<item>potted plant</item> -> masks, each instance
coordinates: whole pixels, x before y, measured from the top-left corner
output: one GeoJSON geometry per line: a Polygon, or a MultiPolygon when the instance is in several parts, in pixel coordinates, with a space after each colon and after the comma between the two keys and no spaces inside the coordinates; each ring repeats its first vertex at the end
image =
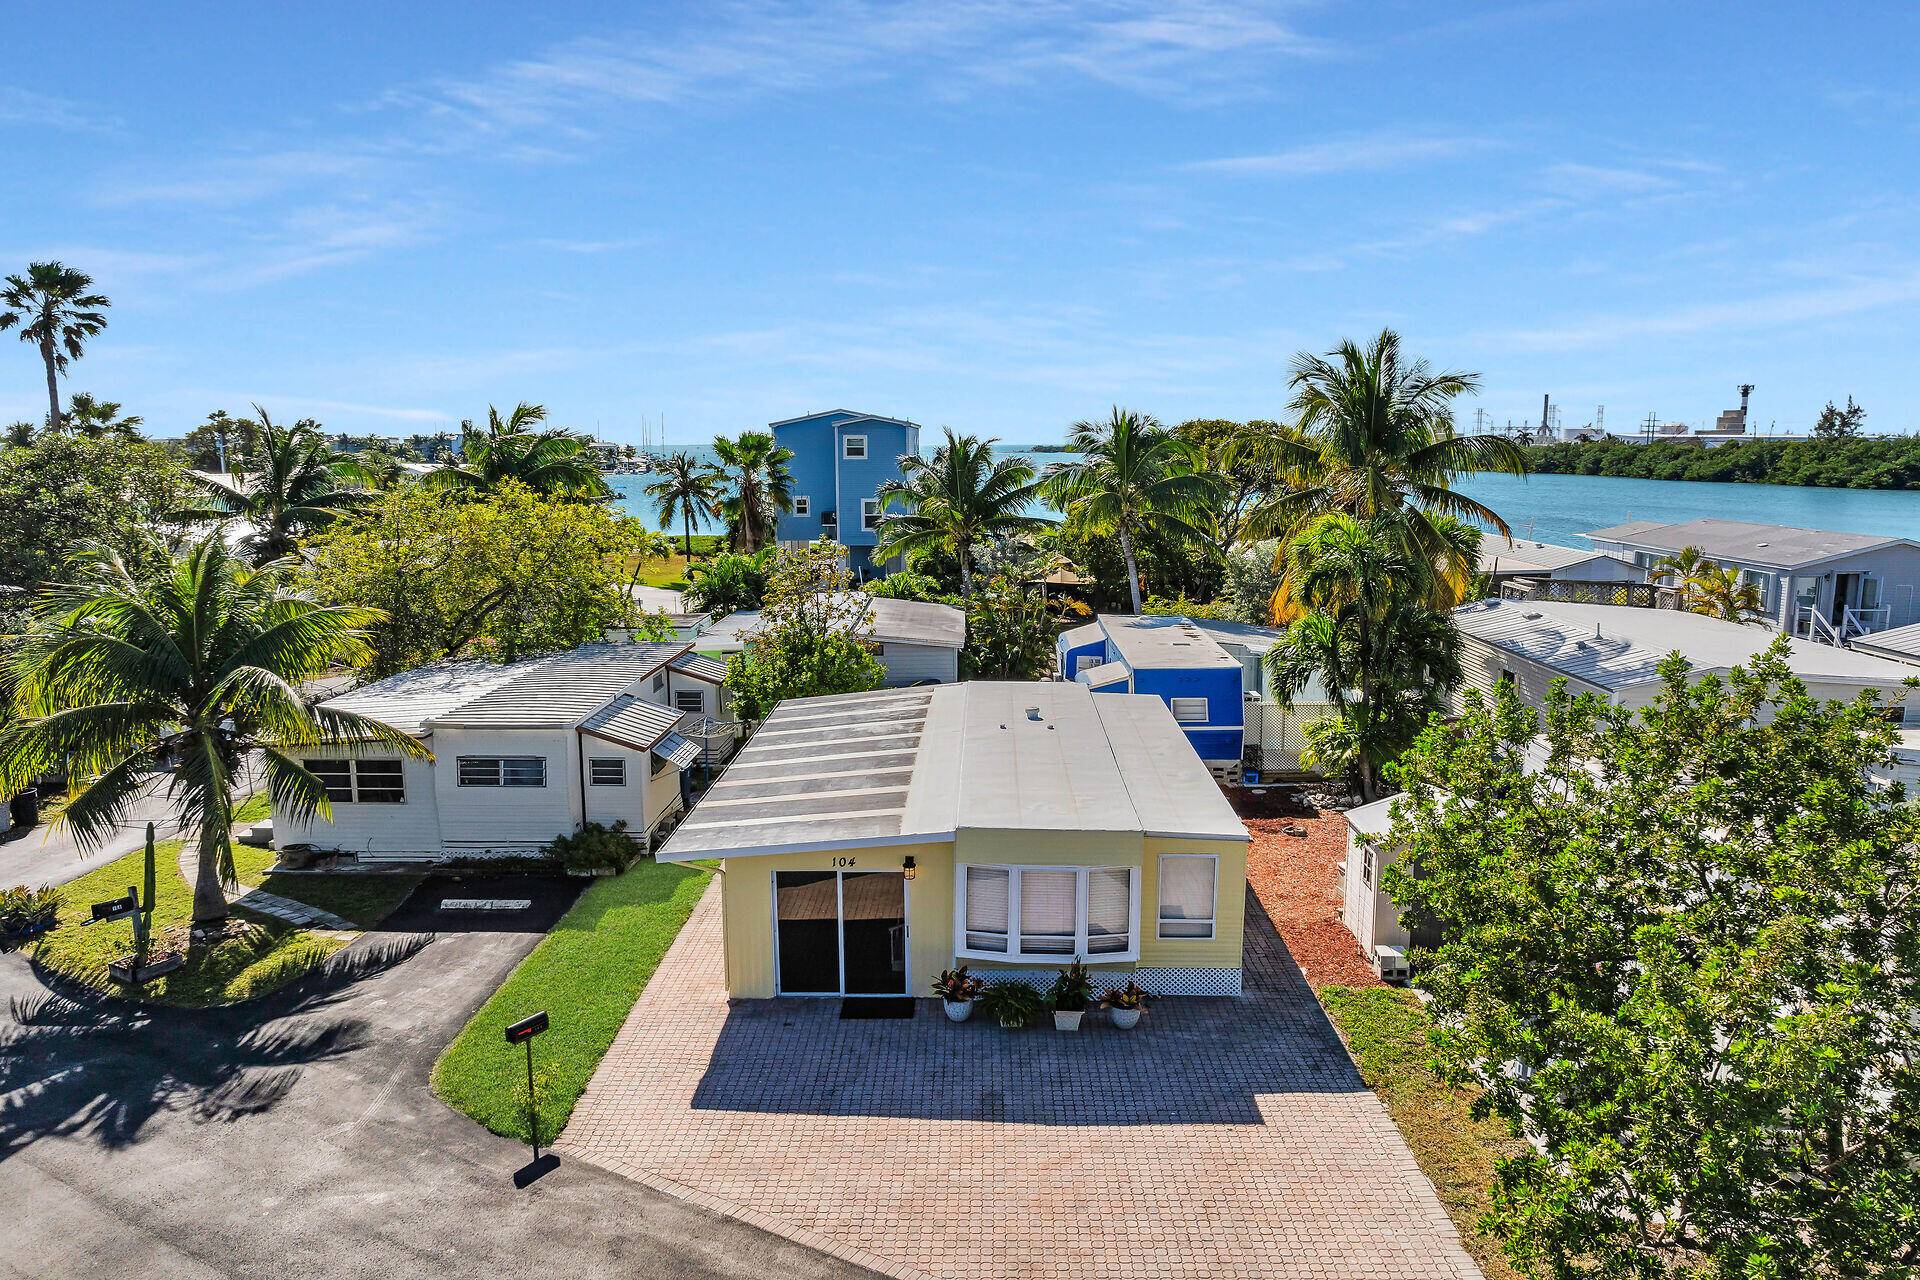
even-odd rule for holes
{"type": "Polygon", "coordinates": [[[985,1012],[996,1019],[1002,1028],[1012,1030],[1029,1026],[1038,1021],[1044,1004],[1042,993],[1029,983],[1018,980],[1008,980],[985,987],[978,999],[985,1012]]]}
{"type": "Polygon", "coordinates": [[[1130,979],[1125,987],[1109,989],[1102,994],[1100,1003],[1102,1007],[1110,1011],[1111,1021],[1117,1029],[1125,1030],[1132,1029],[1138,1022],[1148,1002],[1148,994],[1130,979]]]}
{"type": "Polygon", "coordinates": [[[1077,956],[1068,968],[1061,970],[1050,991],[1055,1027],[1061,1031],[1077,1031],[1088,1003],[1093,999],[1096,991],[1091,973],[1077,956]]]}
{"type": "Polygon", "coordinates": [[[21,938],[47,931],[54,926],[62,899],[61,890],[50,886],[33,890],[23,885],[0,891],[0,937],[21,938]]]}
{"type": "Polygon", "coordinates": [[[966,1021],[971,1014],[975,1000],[980,996],[986,985],[983,979],[971,974],[966,966],[962,965],[956,970],[943,970],[932,984],[933,993],[942,1000],[945,1012],[950,1021],[957,1023],[966,1021]]]}

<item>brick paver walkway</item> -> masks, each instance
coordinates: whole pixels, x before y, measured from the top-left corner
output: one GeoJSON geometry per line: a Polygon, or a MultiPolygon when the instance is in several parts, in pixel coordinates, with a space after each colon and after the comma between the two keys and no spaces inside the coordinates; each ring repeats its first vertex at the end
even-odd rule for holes
{"type": "Polygon", "coordinates": [[[1378,1100],[1366,1089],[1265,916],[1249,897],[1246,996],[1160,1000],[1135,1032],[1119,1033],[1093,1013],[1077,1035],[1039,1028],[1012,1034],[982,1020],[951,1026],[929,1000],[911,1021],[839,1021],[837,1000],[725,1001],[717,880],[654,975],[572,1117],[561,1150],[892,1275],[962,1278],[1239,1276],[1396,1279],[1479,1276],[1440,1204],[1378,1100]]]}

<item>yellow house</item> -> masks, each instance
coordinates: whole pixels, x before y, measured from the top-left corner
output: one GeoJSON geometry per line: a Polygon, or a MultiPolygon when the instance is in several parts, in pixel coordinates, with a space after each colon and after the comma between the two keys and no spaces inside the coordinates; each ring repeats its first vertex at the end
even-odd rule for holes
{"type": "Polygon", "coordinates": [[[778,707],[657,855],[664,862],[721,858],[727,980],[731,995],[927,995],[938,972],[962,963],[990,978],[1014,975],[1044,982],[1078,955],[1114,986],[1129,980],[1161,994],[1240,994],[1247,833],[1160,697],[1094,692],[1080,683],[969,683],[787,701],[778,707]]]}

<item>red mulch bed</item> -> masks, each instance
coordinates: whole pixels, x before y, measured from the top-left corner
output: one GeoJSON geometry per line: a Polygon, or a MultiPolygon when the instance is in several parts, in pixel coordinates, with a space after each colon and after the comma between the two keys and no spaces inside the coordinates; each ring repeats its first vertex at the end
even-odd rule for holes
{"type": "Polygon", "coordinates": [[[1362,955],[1359,946],[1340,919],[1342,904],[1333,896],[1338,867],[1346,855],[1346,825],[1343,813],[1293,805],[1273,792],[1261,797],[1234,787],[1227,792],[1251,834],[1248,881],[1310,986],[1382,986],[1362,955]],[[1283,829],[1290,824],[1306,828],[1306,837],[1287,835],[1283,829]],[[1309,814],[1309,816],[1267,816],[1277,811],[1309,814]]]}

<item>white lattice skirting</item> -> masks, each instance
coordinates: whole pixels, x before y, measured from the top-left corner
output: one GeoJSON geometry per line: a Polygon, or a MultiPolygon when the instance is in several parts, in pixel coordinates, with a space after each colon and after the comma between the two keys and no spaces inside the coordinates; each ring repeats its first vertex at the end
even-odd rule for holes
{"type": "MultiPolygon", "coordinates": [[[[1096,972],[1093,977],[1098,988],[1123,986],[1130,979],[1147,992],[1156,995],[1238,996],[1242,994],[1242,970],[1237,968],[1142,968],[1131,971],[1096,972]]],[[[988,983],[1015,979],[1025,981],[1045,990],[1052,984],[1060,971],[1053,969],[997,969],[977,971],[988,983]]]]}

